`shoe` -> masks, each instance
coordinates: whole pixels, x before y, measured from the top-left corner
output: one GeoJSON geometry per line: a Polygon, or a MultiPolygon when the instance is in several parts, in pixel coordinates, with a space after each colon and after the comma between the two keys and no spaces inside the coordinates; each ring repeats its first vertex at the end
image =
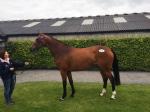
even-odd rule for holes
{"type": "Polygon", "coordinates": [[[9,102],[12,104],[15,104],[15,102],[13,101],[9,102]]]}
{"type": "Polygon", "coordinates": [[[10,106],[14,104],[15,103],[8,102],[10,103],[6,103],[7,106],[10,106]]]}
{"type": "Polygon", "coordinates": [[[10,103],[15,104],[15,101],[13,100],[11,100],[10,103]]]}
{"type": "Polygon", "coordinates": [[[6,102],[7,107],[8,106],[12,106],[10,105],[16,104],[12,101],[8,102],[6,102]]]}

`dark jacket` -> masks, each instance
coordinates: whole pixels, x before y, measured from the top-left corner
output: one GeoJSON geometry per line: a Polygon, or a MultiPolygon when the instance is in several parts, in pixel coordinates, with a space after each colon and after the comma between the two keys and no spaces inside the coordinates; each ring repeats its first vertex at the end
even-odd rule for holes
{"type": "Polygon", "coordinates": [[[0,76],[3,77],[9,69],[5,67],[5,65],[0,59],[0,76]]]}
{"type": "Polygon", "coordinates": [[[0,74],[2,79],[8,79],[12,77],[15,73],[15,70],[20,67],[23,67],[24,66],[24,62],[15,61],[11,59],[10,58],[9,63],[5,62],[0,62],[0,74]],[[13,72],[12,70],[11,72],[10,68],[14,68],[13,72]]]}

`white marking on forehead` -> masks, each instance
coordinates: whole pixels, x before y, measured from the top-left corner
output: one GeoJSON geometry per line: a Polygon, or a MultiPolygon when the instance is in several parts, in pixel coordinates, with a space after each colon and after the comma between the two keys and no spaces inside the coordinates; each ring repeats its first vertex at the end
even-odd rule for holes
{"type": "Polygon", "coordinates": [[[103,49],[99,49],[99,53],[100,52],[102,53],[106,51],[103,49]]]}

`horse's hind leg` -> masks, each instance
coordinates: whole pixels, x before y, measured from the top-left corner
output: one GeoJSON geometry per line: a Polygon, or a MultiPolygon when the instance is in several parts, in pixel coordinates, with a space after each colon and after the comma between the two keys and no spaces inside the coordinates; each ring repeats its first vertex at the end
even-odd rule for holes
{"type": "Polygon", "coordinates": [[[107,82],[108,78],[104,72],[101,72],[102,77],[103,81],[104,85],[103,83],[103,88],[100,94],[100,96],[104,96],[106,94],[107,82]]]}
{"type": "Polygon", "coordinates": [[[63,86],[63,94],[61,98],[59,99],[62,101],[63,101],[67,94],[66,88],[67,82],[67,72],[66,71],[62,71],[61,69],[61,74],[63,86]]]}
{"type": "Polygon", "coordinates": [[[71,97],[74,97],[75,91],[73,82],[72,75],[70,71],[68,71],[67,74],[69,82],[71,87],[72,93],[71,92],[71,97]]]}
{"type": "Polygon", "coordinates": [[[112,71],[108,71],[107,73],[106,71],[106,75],[109,79],[111,83],[112,87],[112,94],[111,99],[116,99],[116,95],[115,86],[115,80],[111,72],[112,71]]]}

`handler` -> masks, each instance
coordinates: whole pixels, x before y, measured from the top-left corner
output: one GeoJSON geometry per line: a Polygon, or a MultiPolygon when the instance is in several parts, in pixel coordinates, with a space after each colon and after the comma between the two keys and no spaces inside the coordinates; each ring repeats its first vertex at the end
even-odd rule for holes
{"type": "Polygon", "coordinates": [[[23,65],[27,65],[30,63],[26,62],[17,62],[11,59],[10,60],[9,53],[6,51],[2,51],[0,54],[0,70],[1,78],[3,82],[4,86],[4,95],[5,101],[7,105],[11,105],[15,103],[14,102],[12,98],[12,95],[15,87],[16,81],[16,76],[15,72],[16,68],[21,67],[25,66],[23,65]]]}

